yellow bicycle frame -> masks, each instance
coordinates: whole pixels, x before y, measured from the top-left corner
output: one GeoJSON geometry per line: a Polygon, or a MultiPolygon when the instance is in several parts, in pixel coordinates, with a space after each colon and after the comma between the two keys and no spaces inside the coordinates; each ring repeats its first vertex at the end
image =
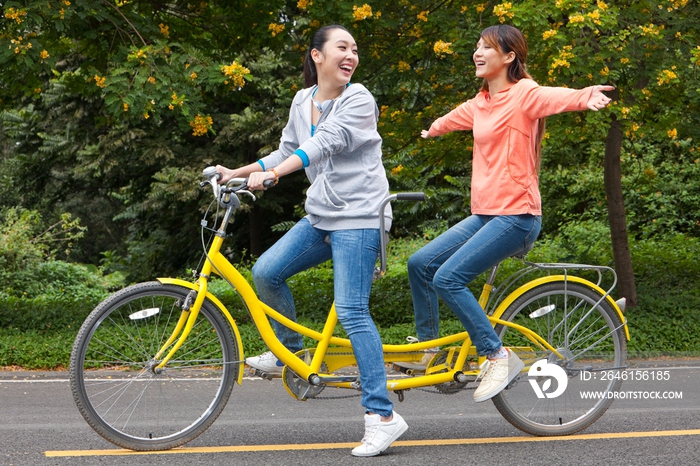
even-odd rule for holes
{"type": "MultiPolygon", "coordinates": [[[[300,377],[310,382],[315,375],[325,385],[350,388],[353,382],[337,380],[334,376],[318,374],[324,362],[330,374],[337,369],[354,363],[352,352],[342,348],[352,349],[350,340],[333,336],[337,321],[336,307],[332,306],[322,331],[318,332],[292,321],[260,301],[250,284],[220,252],[224,235],[215,235],[196,284],[177,279],[159,278],[160,283],[179,285],[197,291],[196,298],[190,309],[183,312],[174,332],[155,357],[159,359],[171,344],[175,343],[159,364],[157,368],[163,368],[177,351],[188,336],[196,320],[204,300],[208,299],[216,305],[226,317],[234,333],[240,352],[240,366],[238,384],[242,383],[244,358],[242,340],[234,319],[224,305],[207,290],[208,282],[213,271],[228,281],[241,296],[264,342],[280,360],[300,377]],[[288,350],[277,338],[268,317],[297,332],[319,342],[311,355],[309,350],[304,361],[288,350]]],[[[468,357],[477,355],[467,331],[434,340],[400,345],[382,345],[388,362],[414,361],[422,357],[422,351],[438,346],[448,346],[461,342],[456,360],[430,369],[423,375],[412,377],[387,380],[388,389],[396,391],[453,382],[464,366],[468,357]]],[[[521,295],[534,287],[547,283],[566,280],[582,284],[599,292],[614,308],[623,323],[627,340],[629,336],[626,320],[618,306],[607,293],[590,281],[574,276],[553,275],[532,280],[512,292],[498,306],[489,318],[493,325],[502,325],[513,328],[527,337],[534,345],[562,357],[544,338],[527,328],[501,319],[504,311],[521,295]]],[[[491,285],[486,283],[478,301],[484,309],[492,289],[491,285]]],[[[447,361],[451,361],[456,349],[452,347],[447,361]]],[[[476,375],[479,370],[469,370],[467,374],[476,375]]]]}

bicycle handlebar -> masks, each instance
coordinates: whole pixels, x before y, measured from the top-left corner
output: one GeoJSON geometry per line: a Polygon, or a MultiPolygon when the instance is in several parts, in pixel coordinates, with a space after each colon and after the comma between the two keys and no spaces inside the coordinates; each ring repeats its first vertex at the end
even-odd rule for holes
{"type": "MultiPolygon", "coordinates": [[[[199,184],[203,187],[210,183],[212,187],[215,197],[222,206],[227,208],[226,220],[221,224],[225,225],[228,221],[228,218],[231,214],[233,209],[237,208],[241,205],[238,197],[230,194],[242,193],[249,194],[255,201],[255,196],[248,189],[247,182],[248,178],[233,178],[228,181],[223,189],[218,182],[221,178],[221,174],[212,165],[203,169],[202,176],[207,179],[199,184]],[[229,194],[229,197],[225,199],[222,195],[229,194]]],[[[375,272],[375,279],[384,275],[386,271],[386,249],[388,240],[385,230],[385,219],[384,214],[386,205],[395,200],[418,201],[422,201],[426,199],[426,195],[422,192],[404,192],[389,195],[381,203],[379,209],[380,245],[380,266],[375,272]]],[[[266,189],[275,186],[276,182],[272,180],[266,180],[263,184],[266,189]]]]}
{"type": "MultiPolygon", "coordinates": [[[[213,166],[208,166],[203,170],[202,175],[206,180],[200,183],[201,188],[209,184],[212,186],[214,196],[217,200],[221,201],[220,197],[222,193],[236,193],[241,192],[250,195],[255,201],[255,197],[248,189],[247,182],[249,178],[231,178],[226,184],[222,191],[222,186],[218,183],[222,176],[213,166]]],[[[276,185],[276,181],[271,180],[267,180],[262,183],[265,188],[270,188],[276,185]]]]}

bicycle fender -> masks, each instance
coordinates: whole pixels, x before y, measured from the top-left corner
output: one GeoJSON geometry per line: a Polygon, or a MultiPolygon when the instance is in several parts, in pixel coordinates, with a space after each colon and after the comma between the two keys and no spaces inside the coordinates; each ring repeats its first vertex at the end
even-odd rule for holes
{"type": "MultiPolygon", "coordinates": [[[[505,310],[520,296],[524,293],[536,287],[547,283],[569,281],[578,283],[597,291],[602,296],[606,295],[605,291],[597,285],[585,279],[574,276],[553,275],[539,278],[526,283],[509,294],[499,305],[494,311],[492,316],[496,318],[501,318],[505,310]]],[[[622,323],[627,340],[630,341],[630,334],[627,324],[627,320],[614,299],[608,294],[606,299],[616,312],[622,323]]]]}
{"type": "MultiPolygon", "coordinates": [[[[239,372],[237,381],[240,386],[243,380],[244,366],[243,361],[245,361],[244,350],[239,330],[235,322],[230,313],[220,300],[209,292],[207,292],[206,297],[218,307],[225,316],[231,326],[237,343],[240,350],[241,369],[239,372]]],[[[194,283],[188,282],[184,280],[172,278],[157,278],[158,281],[163,284],[170,284],[185,287],[197,291],[199,287],[194,283]]]]}

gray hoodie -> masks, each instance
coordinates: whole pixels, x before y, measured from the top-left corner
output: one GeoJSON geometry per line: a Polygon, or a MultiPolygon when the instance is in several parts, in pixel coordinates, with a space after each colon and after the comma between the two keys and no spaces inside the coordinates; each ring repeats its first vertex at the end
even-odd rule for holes
{"type": "MultiPolygon", "coordinates": [[[[379,112],[372,94],[362,84],[351,84],[336,100],[324,103],[325,108],[312,138],[311,133],[311,100],[316,86],[298,91],[292,103],[288,122],[283,131],[279,149],[260,160],[266,169],[274,168],[298,149],[305,153],[309,163],[305,170],[311,185],[308,189],[305,207],[309,220],[314,227],[327,231],[350,229],[379,228],[378,209],[382,200],[390,194],[385,170],[382,164],[381,137],[377,130],[379,112]]],[[[391,225],[391,208],[387,205],[385,229],[389,229],[391,225]]]]}

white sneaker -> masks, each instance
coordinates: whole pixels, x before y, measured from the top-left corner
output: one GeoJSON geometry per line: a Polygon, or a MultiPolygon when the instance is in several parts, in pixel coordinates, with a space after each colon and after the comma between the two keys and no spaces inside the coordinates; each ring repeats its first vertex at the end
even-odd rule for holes
{"type": "Polygon", "coordinates": [[[365,434],[361,444],[352,450],[352,456],[366,457],[378,455],[385,450],[408,429],[408,426],[402,417],[394,411],[392,420],[387,422],[382,422],[379,414],[365,414],[365,434]]]}
{"type": "Polygon", "coordinates": [[[476,402],[481,402],[489,399],[495,396],[508,386],[511,381],[516,378],[524,367],[524,364],[516,354],[508,349],[509,357],[505,359],[488,359],[480,366],[480,373],[478,378],[483,378],[473,395],[476,402]]]}
{"type": "Polygon", "coordinates": [[[271,351],[267,352],[255,357],[246,358],[246,364],[255,369],[268,374],[272,374],[281,375],[284,365],[271,351]]]}

